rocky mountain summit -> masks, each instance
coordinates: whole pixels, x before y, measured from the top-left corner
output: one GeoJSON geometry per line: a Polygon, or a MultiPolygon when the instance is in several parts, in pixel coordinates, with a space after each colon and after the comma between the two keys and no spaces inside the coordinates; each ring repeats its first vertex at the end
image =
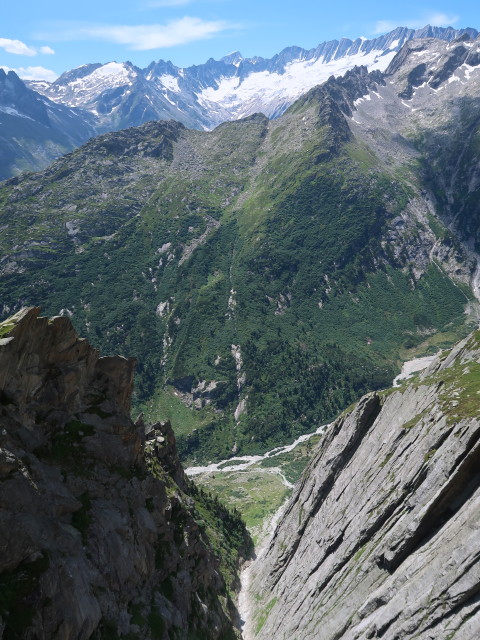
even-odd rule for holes
{"type": "Polygon", "coordinates": [[[480,545],[480,466],[480,334],[479,330],[451,350],[442,353],[420,376],[399,388],[368,395],[326,429],[325,435],[285,510],[265,552],[254,565],[250,596],[255,613],[246,631],[244,638],[309,640],[412,639],[477,639],[480,627],[480,545]]]}
{"type": "Polygon", "coordinates": [[[77,336],[69,319],[40,317],[38,308],[24,309],[0,325],[0,637],[6,640],[37,638],[63,640],[124,637],[129,639],[206,638],[237,638],[233,620],[236,614],[208,533],[212,529],[218,544],[228,551],[248,544],[248,537],[237,516],[207,499],[186,478],[178,460],[173,433],[168,422],[145,426],[140,417],[134,424],[129,417],[134,361],[120,357],[99,357],[99,352],[77,336]]]}

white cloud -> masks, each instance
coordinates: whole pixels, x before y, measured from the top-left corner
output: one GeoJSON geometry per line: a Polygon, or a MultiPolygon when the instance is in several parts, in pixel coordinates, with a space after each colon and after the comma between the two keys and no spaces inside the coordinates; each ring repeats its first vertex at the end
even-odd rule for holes
{"type": "Polygon", "coordinates": [[[44,80],[52,82],[58,78],[59,74],[51,70],[45,68],[41,66],[31,66],[27,67],[11,68],[1,65],[0,68],[3,68],[5,72],[14,71],[18,76],[24,80],[44,80]]]}
{"type": "Polygon", "coordinates": [[[29,46],[19,40],[13,39],[4,38],[0,38],[0,48],[2,48],[8,53],[19,55],[34,56],[38,54],[54,54],[55,52],[51,47],[47,46],[42,46],[39,48],[29,46]]]}
{"type": "Polygon", "coordinates": [[[52,55],[56,53],[55,52],[51,47],[47,46],[42,46],[41,48],[40,46],[39,52],[42,54],[52,55]]]}
{"type": "MultiPolygon", "coordinates": [[[[222,20],[212,21],[206,21],[199,18],[187,16],[164,24],[140,25],[90,25],[71,28],[66,28],[47,35],[50,40],[61,40],[68,41],[93,39],[125,45],[132,50],[148,50],[171,47],[199,40],[209,39],[216,34],[231,28],[238,28],[238,25],[234,25],[222,20]]],[[[46,37],[44,33],[42,37],[46,37]]]]}
{"type": "Polygon", "coordinates": [[[37,55],[37,50],[34,48],[27,45],[20,40],[4,38],[0,38],[0,47],[4,49],[7,52],[12,54],[21,55],[33,56],[37,55]]]}
{"type": "Polygon", "coordinates": [[[450,15],[438,12],[430,12],[418,18],[406,19],[395,22],[391,20],[381,20],[376,23],[373,33],[378,34],[385,33],[393,30],[399,26],[406,26],[414,29],[418,29],[428,25],[440,27],[447,27],[453,25],[459,21],[459,17],[455,15],[450,15]]]}
{"type": "Polygon", "coordinates": [[[459,17],[455,15],[450,15],[438,12],[434,12],[426,15],[422,20],[418,20],[416,23],[411,25],[412,27],[419,28],[426,25],[426,24],[430,24],[431,26],[444,27],[452,26],[459,21],[459,17]]]}

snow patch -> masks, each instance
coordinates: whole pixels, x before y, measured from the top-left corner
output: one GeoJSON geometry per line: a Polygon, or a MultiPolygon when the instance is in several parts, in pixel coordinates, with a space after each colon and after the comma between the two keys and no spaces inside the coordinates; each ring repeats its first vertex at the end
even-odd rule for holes
{"type": "Polygon", "coordinates": [[[164,74],[159,79],[159,83],[169,90],[176,92],[181,92],[179,87],[177,78],[170,74],[164,74]]]}
{"type": "Polygon", "coordinates": [[[26,115],[13,108],[5,106],[0,106],[0,112],[6,113],[6,114],[19,117],[33,121],[35,120],[29,116],[26,115]]]}
{"type": "Polygon", "coordinates": [[[474,72],[480,69],[480,66],[473,66],[466,63],[465,63],[459,68],[464,71],[465,76],[466,80],[468,80],[472,74],[474,72]]]}
{"type": "Polygon", "coordinates": [[[128,80],[130,74],[124,64],[119,63],[115,62],[110,62],[98,68],[90,74],[90,78],[94,77],[101,78],[110,78],[115,77],[116,79],[120,79],[128,80]]]}

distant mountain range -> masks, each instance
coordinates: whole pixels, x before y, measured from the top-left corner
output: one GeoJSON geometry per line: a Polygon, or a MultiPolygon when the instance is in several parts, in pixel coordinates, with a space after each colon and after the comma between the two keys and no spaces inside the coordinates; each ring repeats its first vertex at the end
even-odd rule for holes
{"type": "Polygon", "coordinates": [[[141,69],[129,62],[85,65],[63,74],[53,83],[31,81],[30,86],[53,101],[72,107],[80,107],[95,115],[101,129],[110,130],[139,125],[149,120],[174,119],[190,127],[201,129],[210,129],[227,120],[237,119],[260,112],[272,118],[282,114],[290,104],[312,87],[328,79],[330,75],[338,76],[357,65],[364,65],[370,70],[378,69],[383,71],[405,42],[413,38],[431,37],[450,41],[465,33],[475,38],[478,32],[472,28],[459,30],[427,26],[418,30],[400,27],[383,36],[370,40],[364,38],[333,40],[307,50],[292,45],[269,59],[260,57],[244,58],[237,51],[218,60],[209,59],[205,64],[182,68],[161,60],[141,69]]]}
{"type": "Polygon", "coordinates": [[[81,144],[94,135],[139,125],[152,120],[173,119],[191,128],[209,130],[225,121],[238,119],[260,111],[271,118],[278,117],[300,96],[332,75],[339,76],[355,66],[365,65],[369,70],[384,70],[407,40],[428,37],[450,41],[464,34],[474,38],[479,34],[475,29],[457,29],[426,26],[418,30],[400,27],[383,36],[369,40],[364,38],[332,40],[309,50],[291,46],[271,58],[243,58],[238,51],[217,60],[209,59],[205,64],[182,68],[161,60],[141,69],[130,63],[87,64],[63,74],[54,82],[34,81],[24,83],[12,72],[0,72],[0,180],[24,171],[44,168],[55,158],[81,144]]]}

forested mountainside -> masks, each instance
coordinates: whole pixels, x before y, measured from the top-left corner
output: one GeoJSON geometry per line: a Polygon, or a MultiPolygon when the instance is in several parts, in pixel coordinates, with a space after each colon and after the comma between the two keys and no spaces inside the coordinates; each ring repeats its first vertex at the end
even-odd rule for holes
{"type": "Polygon", "coordinates": [[[69,315],[78,330],[104,351],[133,355],[139,360],[135,405],[150,415],[171,415],[183,456],[203,458],[262,450],[325,422],[367,391],[388,386],[406,356],[419,346],[446,344],[465,332],[465,307],[474,315],[477,309],[471,287],[476,287],[479,176],[477,163],[480,65],[479,41],[466,38],[457,41],[415,40],[406,43],[385,74],[357,68],[310,91],[275,121],[259,114],[221,125],[211,132],[193,131],[176,122],[161,122],[98,137],[39,173],[9,180],[0,191],[0,293],[5,316],[25,304],[41,304],[47,313],[69,315]]]}
{"type": "Polygon", "coordinates": [[[251,541],[237,512],[233,513],[193,485],[185,476],[178,459],[174,435],[168,422],[145,426],[141,417],[134,422],[129,418],[134,362],[119,356],[101,357],[85,340],[78,338],[68,318],[39,317],[39,309],[29,308],[0,323],[0,591],[0,636],[5,640],[22,640],[26,638],[110,640],[121,637],[131,640],[213,639],[224,640],[238,638],[237,615],[232,599],[237,583],[238,561],[250,552],[251,541]]]}
{"type": "Polygon", "coordinates": [[[476,640],[480,630],[479,517],[480,490],[479,457],[480,332],[476,332],[451,350],[443,352],[424,373],[399,388],[368,395],[327,429],[284,512],[268,546],[251,568],[248,623],[243,639],[321,640],[411,639],[476,640]]]}

